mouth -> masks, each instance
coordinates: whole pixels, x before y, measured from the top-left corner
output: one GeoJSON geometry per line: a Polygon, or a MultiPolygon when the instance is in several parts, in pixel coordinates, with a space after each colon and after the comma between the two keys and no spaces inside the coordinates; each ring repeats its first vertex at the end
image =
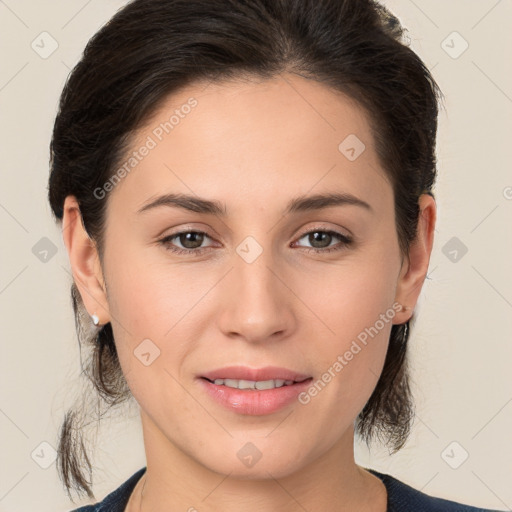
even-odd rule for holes
{"type": "Polygon", "coordinates": [[[283,368],[269,367],[258,369],[238,366],[223,368],[198,376],[201,387],[214,402],[229,410],[238,414],[251,415],[268,415],[291,405],[297,400],[297,396],[309,386],[314,377],[283,368]]]}
{"type": "Polygon", "coordinates": [[[277,382],[277,387],[284,385],[289,385],[295,382],[301,382],[311,377],[310,375],[285,368],[273,366],[269,366],[257,369],[246,366],[229,366],[204,373],[199,376],[212,382],[224,380],[223,384],[230,385],[230,381],[262,383],[272,381],[277,382]]]}
{"type": "Polygon", "coordinates": [[[277,379],[261,380],[257,381],[240,379],[220,379],[220,378],[212,380],[205,377],[201,377],[214,385],[225,386],[236,389],[243,390],[268,390],[301,383],[313,378],[311,377],[300,380],[289,380],[277,379]]]}

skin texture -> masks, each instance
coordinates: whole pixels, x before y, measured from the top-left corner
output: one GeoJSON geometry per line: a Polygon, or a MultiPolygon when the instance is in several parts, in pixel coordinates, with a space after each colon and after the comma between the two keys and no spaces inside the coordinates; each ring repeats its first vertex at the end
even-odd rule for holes
{"type": "MultiPolygon", "coordinates": [[[[378,160],[365,112],[347,97],[297,75],[283,74],[273,79],[194,84],[169,97],[135,137],[128,153],[141,147],[150,135],[158,144],[115,186],[108,199],[104,262],[101,266],[96,249],[84,230],[75,197],[66,197],[63,232],[73,274],[89,314],[97,313],[101,324],[111,322],[123,371],[140,408],[148,471],[133,493],[127,511],[140,509],[140,489],[145,481],[142,510],[255,511],[386,511],[386,491],[381,481],[354,463],[354,420],[371,395],[383,367],[391,326],[409,320],[425,278],[432,248],[436,209],[432,196],[421,195],[418,237],[405,260],[400,253],[395,223],[393,190],[378,160]],[[241,365],[257,368],[273,364],[311,375],[316,380],[347,350],[358,334],[374,324],[395,302],[410,309],[397,313],[306,406],[296,402],[272,414],[251,417],[225,409],[203,392],[196,375],[224,366],[241,365]],[[191,194],[226,204],[226,218],[163,206],[138,214],[137,210],[156,196],[168,192],[191,194]],[[351,204],[283,216],[288,201],[298,196],[327,192],[351,193],[370,204],[371,211],[351,204]],[[179,231],[206,231],[209,235],[187,247],[210,247],[199,255],[177,255],[158,241],[179,231]],[[159,142],[153,131],[192,96],[199,103],[159,142]],[[349,134],[355,134],[367,148],[352,162],[337,147],[349,134]],[[147,337],[160,349],[160,356],[145,367],[133,352],[147,337]],[[249,264],[235,249],[250,235],[263,250],[257,259],[249,264]],[[248,442],[255,444],[263,456],[252,468],[242,464],[236,453],[248,442]],[[333,231],[353,237],[353,243],[345,247],[337,236],[320,244],[307,234],[310,230],[333,231]],[[339,251],[315,254],[306,248],[340,247],[339,251]]],[[[167,245],[185,249],[186,237],[176,237],[167,245]]]]}

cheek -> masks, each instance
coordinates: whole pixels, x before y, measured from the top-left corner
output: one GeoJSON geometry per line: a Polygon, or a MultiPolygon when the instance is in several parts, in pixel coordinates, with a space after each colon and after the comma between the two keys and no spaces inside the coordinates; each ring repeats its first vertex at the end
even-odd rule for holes
{"type": "MultiPolygon", "coordinates": [[[[296,284],[297,295],[304,298],[318,328],[317,332],[321,335],[323,342],[322,346],[330,346],[340,349],[339,345],[357,337],[364,329],[373,326],[386,311],[393,306],[397,282],[396,277],[399,267],[398,256],[395,262],[391,258],[388,262],[383,258],[370,259],[356,256],[351,260],[309,276],[307,280],[296,284]]],[[[394,316],[394,309],[387,314],[394,316]]]]}
{"type": "Polygon", "coordinates": [[[183,309],[183,294],[188,292],[181,287],[179,272],[171,268],[158,268],[143,261],[134,262],[127,259],[116,266],[110,273],[110,286],[109,305],[113,322],[117,324],[124,338],[129,332],[133,337],[134,344],[141,337],[160,339],[172,328],[183,309]]]}
{"type": "MultiPolygon", "coordinates": [[[[109,304],[116,347],[122,369],[131,391],[139,403],[153,403],[157,397],[153,391],[167,389],[170,393],[179,391],[179,383],[187,369],[187,356],[195,347],[194,339],[201,338],[197,333],[207,324],[207,318],[198,318],[199,314],[204,315],[204,310],[199,307],[194,311],[194,305],[201,306],[200,300],[214,283],[211,279],[206,281],[176,266],[150,264],[141,260],[136,262],[133,256],[120,260],[118,265],[110,266],[108,287],[109,291],[109,304]]],[[[168,396],[165,401],[173,401],[168,396]]]]}
{"type": "Polygon", "coordinates": [[[151,269],[134,261],[133,257],[119,258],[114,255],[109,266],[108,278],[109,304],[111,322],[117,351],[122,369],[130,388],[135,396],[148,387],[143,385],[146,379],[151,379],[155,372],[149,371],[156,367],[162,355],[162,344],[160,340],[163,332],[168,331],[172,326],[172,318],[170,314],[164,314],[164,309],[172,311],[173,293],[167,293],[165,297],[157,297],[158,290],[156,277],[152,274],[151,269]]]}
{"type": "Polygon", "coordinates": [[[334,270],[320,274],[299,292],[307,299],[307,304],[312,313],[311,323],[315,326],[310,335],[315,343],[315,351],[309,350],[314,366],[321,372],[318,376],[321,381],[312,392],[311,400],[325,401],[339,405],[332,413],[340,420],[350,411],[355,417],[370,396],[379,378],[385,359],[391,330],[396,311],[393,307],[396,287],[396,276],[399,271],[399,258],[385,258],[375,255],[339,266],[334,270]],[[314,398],[317,394],[325,398],[314,398]]]}

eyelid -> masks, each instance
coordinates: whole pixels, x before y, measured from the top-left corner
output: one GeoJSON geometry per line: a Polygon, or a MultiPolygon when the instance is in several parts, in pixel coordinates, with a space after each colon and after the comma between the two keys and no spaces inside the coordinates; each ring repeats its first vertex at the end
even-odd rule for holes
{"type": "MultiPolygon", "coordinates": [[[[337,232],[342,228],[330,228],[323,225],[315,225],[305,231],[299,231],[294,237],[295,239],[304,237],[304,236],[316,231],[332,232],[336,234],[344,237],[348,239],[353,240],[354,238],[353,234],[348,229],[344,228],[345,233],[341,232],[337,232]]],[[[186,226],[180,226],[179,230],[175,232],[172,232],[164,236],[164,235],[159,236],[159,238],[166,238],[175,236],[186,233],[193,232],[203,234],[208,236],[209,238],[214,239],[216,235],[212,236],[207,229],[197,228],[190,226],[184,225],[186,226]]]]}
{"type": "MultiPolygon", "coordinates": [[[[317,224],[309,228],[305,231],[299,230],[294,236],[294,238],[301,238],[305,235],[309,234],[313,231],[318,230],[318,231],[333,232],[352,240],[355,238],[351,231],[346,228],[337,227],[333,228],[329,227],[324,224],[317,224]],[[345,232],[339,232],[340,230],[345,232]]],[[[159,238],[166,238],[171,236],[175,236],[181,234],[191,232],[201,233],[206,235],[212,239],[213,239],[218,235],[211,235],[208,228],[197,228],[193,226],[189,225],[183,225],[185,226],[180,226],[178,231],[172,232],[166,235],[159,235],[159,238]]]]}
{"type": "MultiPolygon", "coordinates": [[[[169,234],[158,240],[159,243],[165,247],[167,251],[180,255],[193,256],[198,256],[215,247],[216,240],[206,230],[196,229],[190,226],[182,226],[180,230],[169,234]],[[215,242],[205,247],[201,247],[193,249],[183,249],[179,247],[172,246],[171,240],[181,235],[186,234],[191,232],[204,235],[215,242]]],[[[316,225],[296,235],[292,244],[296,244],[299,240],[315,232],[323,232],[337,237],[340,241],[333,246],[329,246],[322,248],[317,248],[300,245],[298,247],[303,249],[307,252],[311,252],[317,254],[324,254],[341,251],[347,248],[353,244],[354,240],[352,233],[348,234],[338,231],[338,228],[332,229],[325,226],[316,225]]]]}
{"type": "MultiPolygon", "coordinates": [[[[337,227],[332,228],[327,226],[324,224],[317,224],[319,225],[314,225],[310,228],[303,232],[302,230],[298,233],[303,233],[299,236],[301,237],[315,231],[319,231],[332,232],[336,233],[348,239],[353,240],[354,236],[351,231],[345,228],[337,227]]],[[[298,236],[300,235],[295,235],[298,236]]]]}
{"type": "MultiPolygon", "coordinates": [[[[354,241],[352,236],[347,235],[338,231],[338,230],[329,229],[322,227],[315,227],[317,228],[312,228],[302,234],[296,238],[297,241],[311,234],[311,233],[320,232],[326,233],[339,239],[341,241],[333,246],[328,246],[324,248],[319,248],[300,246],[299,247],[304,249],[308,252],[311,252],[317,254],[325,254],[335,252],[339,252],[347,248],[352,245],[354,241]]],[[[298,242],[293,242],[294,245],[298,242]]]]}

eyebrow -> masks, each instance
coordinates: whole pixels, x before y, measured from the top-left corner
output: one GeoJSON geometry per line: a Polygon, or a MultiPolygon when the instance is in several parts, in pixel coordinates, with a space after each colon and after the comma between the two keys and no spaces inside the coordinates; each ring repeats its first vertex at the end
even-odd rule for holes
{"type": "MultiPolygon", "coordinates": [[[[218,201],[210,200],[191,195],[168,193],[160,196],[144,204],[138,211],[139,214],[161,206],[180,208],[189,211],[202,214],[210,214],[225,217],[228,213],[225,205],[218,201]]],[[[325,193],[307,196],[303,195],[290,200],[285,209],[284,215],[319,210],[331,207],[349,205],[361,207],[373,213],[372,207],[366,202],[349,193],[325,193]]]]}

